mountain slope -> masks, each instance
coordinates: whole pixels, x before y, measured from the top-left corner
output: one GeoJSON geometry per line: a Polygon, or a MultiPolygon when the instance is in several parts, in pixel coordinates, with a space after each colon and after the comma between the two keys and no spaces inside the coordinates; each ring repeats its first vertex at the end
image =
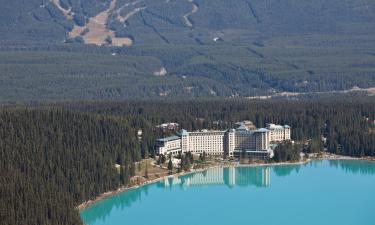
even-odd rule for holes
{"type": "MultiPolygon", "coordinates": [[[[143,44],[168,43],[181,43],[186,40],[194,43],[196,37],[204,42],[212,41],[215,34],[230,38],[253,34],[257,36],[263,35],[267,36],[276,33],[322,33],[353,32],[349,25],[358,24],[355,28],[367,33],[365,28],[374,25],[375,19],[375,2],[367,0],[356,1],[352,0],[321,0],[311,1],[305,0],[297,1],[287,0],[283,1],[273,0],[234,0],[230,1],[222,0],[209,1],[204,0],[83,0],[32,0],[28,1],[16,0],[5,4],[1,11],[0,20],[1,41],[42,41],[61,42],[70,38],[83,37],[83,41],[88,43],[105,44],[105,34],[114,38],[132,38],[136,43],[143,44]],[[95,42],[87,37],[95,34],[104,36],[95,42]],[[240,33],[226,33],[225,30],[235,30],[240,33]]],[[[121,45],[114,41],[113,45],[121,45]]]]}
{"type": "Polygon", "coordinates": [[[268,95],[278,92],[321,92],[351,89],[357,86],[361,88],[375,87],[375,2],[368,0],[283,0],[209,0],[13,0],[0,9],[0,101],[11,101],[95,99],[113,99],[178,97],[220,97],[268,95]]]}

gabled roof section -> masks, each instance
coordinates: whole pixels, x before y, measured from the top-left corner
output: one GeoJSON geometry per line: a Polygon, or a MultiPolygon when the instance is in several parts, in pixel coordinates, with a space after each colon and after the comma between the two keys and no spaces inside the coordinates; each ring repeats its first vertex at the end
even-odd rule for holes
{"type": "Polygon", "coordinates": [[[178,136],[172,136],[168,137],[159,139],[157,139],[157,141],[164,142],[172,141],[180,139],[180,137],[178,136]]]}
{"type": "Polygon", "coordinates": [[[237,130],[248,130],[246,126],[243,124],[241,126],[236,129],[237,130]]]}
{"type": "Polygon", "coordinates": [[[189,135],[188,134],[187,130],[183,129],[180,131],[180,135],[183,136],[189,135]]]}
{"type": "Polygon", "coordinates": [[[265,128],[260,128],[260,129],[253,131],[256,132],[261,132],[259,133],[269,132],[269,130],[265,128]]]}

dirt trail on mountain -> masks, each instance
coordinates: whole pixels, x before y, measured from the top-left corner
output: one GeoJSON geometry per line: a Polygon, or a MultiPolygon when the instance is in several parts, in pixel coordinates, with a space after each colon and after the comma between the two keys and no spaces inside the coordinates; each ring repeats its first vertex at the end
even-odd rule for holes
{"type": "Polygon", "coordinates": [[[71,12],[71,8],[68,10],[67,10],[61,6],[60,1],[61,0],[50,0],[64,15],[68,20],[72,20],[73,18],[74,13],[71,12]]]}
{"type": "MultiPolygon", "coordinates": [[[[116,12],[117,16],[117,20],[118,20],[122,23],[124,23],[133,16],[141,11],[146,9],[147,7],[144,6],[136,8],[130,12],[125,15],[126,16],[121,16],[121,11],[125,8],[130,6],[134,6],[144,1],[142,0],[137,0],[129,3],[127,3],[118,9],[117,10],[116,12]]],[[[123,25],[126,26],[126,24],[123,25]]]]}
{"type": "Polygon", "coordinates": [[[123,23],[127,21],[130,18],[142,10],[146,9],[148,7],[138,7],[140,8],[135,8],[135,9],[124,16],[118,15],[117,19],[121,22],[123,23]]]}
{"type": "Polygon", "coordinates": [[[84,40],[85,44],[90,44],[101,45],[108,44],[116,46],[131,46],[133,41],[129,38],[121,38],[115,37],[114,31],[108,30],[107,25],[110,13],[114,10],[117,0],[112,0],[108,9],[98,14],[94,17],[90,18],[88,23],[83,27],[75,25],[73,29],[69,34],[70,38],[74,38],[78,36],[82,36],[83,40],[84,40]],[[108,40],[110,36],[111,41],[108,40]]]}
{"type": "Polygon", "coordinates": [[[192,11],[184,15],[183,18],[185,22],[185,25],[191,28],[193,28],[193,23],[190,19],[189,17],[197,12],[199,8],[197,4],[193,2],[195,1],[193,0],[187,0],[188,2],[192,4],[192,11]]]}

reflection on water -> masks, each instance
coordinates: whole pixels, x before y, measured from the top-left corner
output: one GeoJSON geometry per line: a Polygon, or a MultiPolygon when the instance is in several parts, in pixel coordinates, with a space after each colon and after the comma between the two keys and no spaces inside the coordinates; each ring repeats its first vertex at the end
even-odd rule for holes
{"type": "Polygon", "coordinates": [[[274,172],[276,176],[280,177],[284,177],[292,174],[293,170],[294,171],[298,174],[301,168],[301,165],[282,165],[284,166],[273,167],[273,172],[274,172]]]}
{"type": "MultiPolygon", "coordinates": [[[[229,168],[213,168],[202,172],[189,174],[185,176],[179,177],[167,178],[155,184],[155,187],[163,189],[167,189],[172,188],[172,186],[179,187],[186,189],[190,187],[195,187],[213,185],[225,185],[229,187],[240,186],[268,187],[270,184],[270,167],[255,167],[251,168],[239,167],[238,168],[233,167],[229,168]]],[[[149,185],[144,186],[144,187],[126,192],[112,197],[97,204],[85,211],[86,212],[91,211],[88,214],[84,213],[81,214],[82,219],[87,224],[92,224],[99,220],[104,220],[109,216],[111,211],[115,208],[121,210],[131,206],[133,202],[141,201],[142,197],[146,197],[148,194],[149,185]]]]}
{"type": "Polygon", "coordinates": [[[114,196],[109,199],[102,201],[86,210],[84,212],[90,212],[89,214],[81,213],[81,217],[85,224],[92,224],[99,220],[105,221],[107,217],[109,217],[111,212],[114,208],[122,210],[131,206],[133,203],[141,200],[142,196],[146,197],[148,194],[149,185],[136,190],[131,190],[114,196]]]}
{"type": "Polygon", "coordinates": [[[220,185],[225,185],[229,187],[240,186],[247,186],[266,187],[270,185],[270,167],[237,168],[233,167],[228,168],[215,168],[207,170],[203,172],[190,174],[182,177],[166,178],[163,182],[158,183],[158,187],[164,187],[179,186],[186,189],[187,188],[197,186],[220,185]]]}
{"type": "Polygon", "coordinates": [[[97,221],[105,221],[112,216],[114,210],[120,211],[125,218],[128,211],[127,208],[131,208],[132,206],[141,204],[142,198],[146,198],[149,194],[154,196],[157,191],[161,193],[166,189],[172,191],[178,190],[187,191],[190,189],[196,189],[205,186],[224,186],[236,192],[236,187],[254,187],[260,190],[263,190],[271,186],[271,175],[274,179],[274,186],[277,186],[277,177],[284,179],[289,176],[298,175],[298,176],[308,174],[303,170],[309,170],[320,171],[314,168],[337,170],[343,171],[346,173],[361,175],[375,175],[375,169],[374,162],[354,160],[349,161],[341,160],[332,160],[330,161],[313,161],[304,165],[265,166],[259,167],[242,167],[218,168],[208,169],[207,171],[189,174],[181,177],[173,177],[167,178],[155,184],[149,185],[114,196],[97,204],[81,213],[81,216],[85,224],[102,224],[97,221]]]}
{"type": "Polygon", "coordinates": [[[374,162],[369,161],[355,160],[330,160],[329,163],[331,167],[340,168],[346,172],[347,173],[353,174],[370,175],[374,175],[375,171],[374,162]]]}

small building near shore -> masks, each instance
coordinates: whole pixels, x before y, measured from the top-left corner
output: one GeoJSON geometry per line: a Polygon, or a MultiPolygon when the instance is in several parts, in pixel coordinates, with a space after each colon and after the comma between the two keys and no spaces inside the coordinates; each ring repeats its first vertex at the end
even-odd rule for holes
{"type": "Polygon", "coordinates": [[[168,154],[177,155],[181,150],[181,137],[179,136],[171,136],[165,138],[157,139],[155,145],[155,153],[158,155],[162,154],[165,155],[170,155],[168,154]]]}

